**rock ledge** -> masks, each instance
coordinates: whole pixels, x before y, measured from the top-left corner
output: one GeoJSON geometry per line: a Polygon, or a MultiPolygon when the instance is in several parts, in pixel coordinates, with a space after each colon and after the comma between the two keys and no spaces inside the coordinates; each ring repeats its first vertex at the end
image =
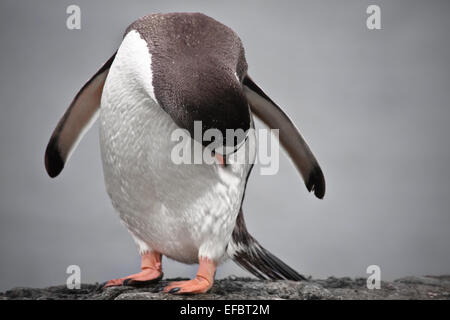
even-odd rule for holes
{"type": "Polygon", "coordinates": [[[366,278],[337,278],[333,277],[323,280],[310,279],[306,282],[280,281],[263,281],[254,279],[233,277],[217,280],[209,293],[195,296],[180,296],[163,293],[159,290],[170,281],[182,279],[173,279],[163,280],[158,284],[142,288],[126,287],[114,287],[105,289],[99,284],[83,284],[79,290],[70,290],[63,286],[55,286],[41,289],[20,287],[12,289],[0,294],[0,300],[20,299],[55,300],[115,300],[172,300],[176,299],[211,300],[275,300],[286,299],[303,300],[326,299],[431,299],[450,299],[450,275],[442,276],[406,277],[390,282],[382,282],[381,289],[368,290],[366,286],[366,278]]]}

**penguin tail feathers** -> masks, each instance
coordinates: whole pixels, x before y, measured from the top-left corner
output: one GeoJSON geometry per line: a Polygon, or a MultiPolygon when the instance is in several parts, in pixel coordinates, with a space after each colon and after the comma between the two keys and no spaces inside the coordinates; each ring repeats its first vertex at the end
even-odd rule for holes
{"type": "Polygon", "coordinates": [[[306,277],[300,274],[259,244],[257,240],[252,237],[247,231],[241,209],[237,219],[235,228],[233,232],[232,239],[228,248],[228,253],[232,260],[258,278],[264,280],[282,280],[307,281],[306,277]]]}
{"type": "Polygon", "coordinates": [[[251,245],[246,246],[238,246],[236,252],[231,255],[232,259],[239,265],[251,273],[258,278],[264,280],[270,279],[271,280],[283,280],[304,281],[308,279],[300,274],[263,247],[255,240],[251,245]]]}

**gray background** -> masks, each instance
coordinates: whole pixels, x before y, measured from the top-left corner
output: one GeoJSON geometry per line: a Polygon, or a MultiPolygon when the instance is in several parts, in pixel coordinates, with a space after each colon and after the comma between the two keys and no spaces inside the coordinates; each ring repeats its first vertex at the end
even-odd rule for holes
{"type": "MultiPolygon", "coordinates": [[[[320,201],[309,194],[289,159],[283,153],[278,176],[261,176],[256,169],[249,182],[244,208],[249,229],[262,244],[301,272],[317,277],[338,276],[364,276],[368,265],[379,264],[384,280],[407,275],[450,273],[449,152],[450,87],[449,1],[176,1],[1,1],[0,5],[0,160],[0,290],[15,286],[41,286],[65,283],[67,266],[73,264],[81,266],[83,282],[103,281],[138,271],[139,259],[135,245],[113,210],[104,188],[99,149],[97,126],[87,134],[60,177],[53,181],[44,173],[43,154],[49,137],[58,120],[80,87],[107,59],[118,46],[123,32],[129,23],[146,13],[180,11],[201,11],[232,27],[241,37],[245,45],[250,74],[291,117],[301,130],[321,163],[327,179],[326,200],[320,201]],[[380,4],[382,11],[382,31],[370,31],[365,27],[366,9],[369,4],[380,4]],[[66,29],[66,7],[73,3],[81,5],[82,29],[74,32],[66,29]]],[[[193,276],[197,268],[165,260],[165,276],[193,276]]],[[[249,275],[230,261],[218,270],[218,278],[231,274],[249,275]]]]}

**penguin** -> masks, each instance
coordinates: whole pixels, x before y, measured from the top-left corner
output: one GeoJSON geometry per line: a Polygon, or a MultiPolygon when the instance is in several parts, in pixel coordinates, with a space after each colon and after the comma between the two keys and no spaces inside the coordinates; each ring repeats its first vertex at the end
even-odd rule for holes
{"type": "Polygon", "coordinates": [[[325,193],[325,179],[319,164],[295,125],[282,110],[249,76],[243,45],[238,35],[228,27],[212,18],[200,13],[163,13],[144,16],[132,23],[126,30],[119,48],[79,91],[55,128],[45,151],[45,167],[49,176],[53,178],[59,175],[86,131],[99,117],[99,135],[103,170],[106,189],[115,210],[136,243],[141,259],[141,272],[108,281],[105,286],[142,286],[157,282],[163,278],[162,256],[187,264],[199,264],[197,276],[190,280],[169,283],[163,290],[173,294],[188,294],[205,293],[212,287],[217,266],[229,258],[260,279],[285,279],[299,281],[307,279],[263,247],[249,234],[244,219],[242,207],[247,181],[253,166],[256,147],[253,117],[261,119],[269,128],[278,129],[280,141],[300,173],[308,190],[321,200],[325,193]],[[229,153],[211,152],[217,161],[199,164],[175,163],[170,156],[177,142],[173,138],[173,132],[181,130],[189,135],[189,142],[203,149],[210,147],[206,142],[195,138],[195,123],[200,123],[202,130],[214,129],[223,134],[229,129],[245,131],[245,136],[239,140],[221,142],[221,146],[231,146],[229,153]],[[233,160],[249,151],[253,158],[243,162],[233,160]]]}

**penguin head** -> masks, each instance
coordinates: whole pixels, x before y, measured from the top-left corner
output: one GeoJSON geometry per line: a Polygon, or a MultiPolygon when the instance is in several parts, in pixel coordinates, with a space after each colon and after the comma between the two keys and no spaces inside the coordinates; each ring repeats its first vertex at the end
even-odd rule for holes
{"type": "Polygon", "coordinates": [[[242,84],[234,74],[223,72],[223,70],[218,70],[218,72],[211,72],[211,68],[202,73],[201,68],[197,67],[185,72],[189,75],[189,81],[184,77],[184,81],[176,84],[177,88],[177,95],[172,97],[171,105],[165,104],[166,109],[178,126],[187,130],[194,139],[206,146],[211,143],[211,139],[204,139],[206,133],[211,130],[215,130],[222,138],[220,142],[224,148],[225,153],[231,152],[240,146],[246,138],[247,133],[251,126],[251,117],[248,102],[244,94],[242,84]],[[201,127],[200,134],[198,132],[201,127]]]}
{"type": "MultiPolygon", "coordinates": [[[[224,148],[224,153],[230,152],[242,144],[251,125],[251,118],[249,106],[240,84],[235,79],[227,80],[223,78],[221,79],[213,79],[204,83],[202,87],[201,93],[195,96],[195,101],[190,105],[189,122],[201,121],[202,127],[202,132],[205,133],[209,130],[217,130],[222,138],[222,144],[224,148]]],[[[207,145],[210,139],[203,139],[202,144],[207,145]]]]}

